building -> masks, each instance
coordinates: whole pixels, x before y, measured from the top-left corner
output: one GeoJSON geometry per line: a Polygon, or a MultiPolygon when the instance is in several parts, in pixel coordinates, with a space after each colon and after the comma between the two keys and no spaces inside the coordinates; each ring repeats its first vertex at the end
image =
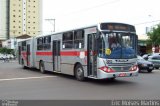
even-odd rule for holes
{"type": "Polygon", "coordinates": [[[9,18],[8,5],[9,7],[8,2],[9,0],[0,0],[0,48],[2,45],[2,41],[3,41],[9,38],[9,36],[8,32],[10,31],[8,31],[9,29],[8,21],[9,23],[8,19],[9,21],[9,18]]]}
{"type": "Polygon", "coordinates": [[[16,48],[15,44],[16,46],[17,40],[19,41],[22,39],[18,40],[20,39],[16,39],[10,38],[12,39],[9,39],[5,41],[2,42],[2,46],[9,49],[15,49],[16,48]]]}
{"type": "Polygon", "coordinates": [[[9,18],[10,24],[10,28],[9,26],[10,32],[10,38],[14,38],[18,36],[20,36],[26,34],[31,36],[35,36],[41,34],[42,28],[42,0],[10,0],[10,20],[9,18]]]}
{"type": "Polygon", "coordinates": [[[139,54],[139,55],[143,55],[147,53],[152,53],[152,45],[147,44],[147,40],[149,39],[147,35],[139,35],[138,38],[138,44],[139,52],[138,50],[139,54]]]}
{"type": "Polygon", "coordinates": [[[2,41],[12,38],[15,38],[19,36],[26,35],[33,36],[40,35],[42,32],[42,0],[0,0],[0,48],[2,45],[2,41]]]}

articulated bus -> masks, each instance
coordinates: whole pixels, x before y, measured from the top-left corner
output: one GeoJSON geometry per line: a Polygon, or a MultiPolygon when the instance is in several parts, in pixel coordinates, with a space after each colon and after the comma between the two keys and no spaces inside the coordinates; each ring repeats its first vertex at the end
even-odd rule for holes
{"type": "Polygon", "coordinates": [[[32,38],[27,39],[22,41],[18,43],[18,53],[19,63],[24,67],[35,68],[39,69],[43,73],[49,71],[71,75],[75,75],[76,79],[81,81],[86,78],[101,79],[114,79],[117,77],[129,77],[138,75],[137,58],[137,46],[138,38],[136,34],[135,28],[134,26],[122,23],[100,23],[97,25],[91,26],[62,32],[56,33],[49,35],[43,35],[32,38]]]}

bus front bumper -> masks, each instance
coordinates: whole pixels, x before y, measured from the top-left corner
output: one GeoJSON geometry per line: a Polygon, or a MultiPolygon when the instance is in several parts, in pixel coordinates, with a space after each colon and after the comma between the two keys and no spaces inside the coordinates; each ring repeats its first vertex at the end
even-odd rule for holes
{"type": "Polygon", "coordinates": [[[124,77],[129,77],[138,76],[138,68],[136,71],[126,72],[119,72],[111,73],[107,73],[103,71],[98,69],[97,78],[98,79],[104,79],[111,78],[124,77]]]}

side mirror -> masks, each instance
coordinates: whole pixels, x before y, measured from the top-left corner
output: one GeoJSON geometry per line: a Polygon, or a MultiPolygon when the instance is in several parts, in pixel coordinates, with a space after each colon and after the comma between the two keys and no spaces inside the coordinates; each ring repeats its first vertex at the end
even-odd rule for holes
{"type": "Polygon", "coordinates": [[[111,49],[106,49],[105,53],[107,54],[105,55],[110,55],[111,53],[111,49]]]}

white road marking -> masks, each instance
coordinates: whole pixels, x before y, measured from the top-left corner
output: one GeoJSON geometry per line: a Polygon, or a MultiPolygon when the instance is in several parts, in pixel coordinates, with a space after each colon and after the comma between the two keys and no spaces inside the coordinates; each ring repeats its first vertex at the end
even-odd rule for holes
{"type": "Polygon", "coordinates": [[[30,77],[20,78],[16,78],[4,79],[0,79],[0,81],[8,81],[19,80],[23,80],[36,79],[48,78],[52,78],[57,76],[42,76],[40,77],[30,77]]]}

